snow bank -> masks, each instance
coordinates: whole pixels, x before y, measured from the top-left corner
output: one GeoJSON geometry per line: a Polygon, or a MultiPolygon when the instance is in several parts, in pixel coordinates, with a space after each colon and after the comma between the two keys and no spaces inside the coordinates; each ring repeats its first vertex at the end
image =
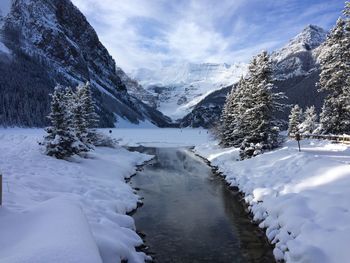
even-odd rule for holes
{"type": "Polygon", "coordinates": [[[1,38],[0,40],[0,53],[4,53],[9,54],[11,53],[9,49],[1,42],[1,38]]]}
{"type": "MultiPolygon", "coordinates": [[[[132,175],[135,171],[135,166],[149,160],[150,156],[129,152],[122,148],[115,149],[103,148],[98,148],[90,154],[89,159],[73,158],[70,162],[49,157],[40,152],[37,142],[43,136],[43,131],[36,129],[0,129],[0,168],[4,177],[4,206],[8,211],[20,213],[54,198],[63,198],[80,206],[88,222],[102,258],[104,262],[119,262],[123,259],[127,259],[131,263],[144,261],[146,255],[135,251],[135,246],[142,244],[141,238],[134,232],[135,226],[132,217],[125,215],[126,211],[131,211],[137,207],[138,196],[134,194],[132,188],[124,182],[124,178],[132,175]]],[[[14,227],[9,220],[7,224],[0,218],[1,229],[14,227]]],[[[29,237],[32,232],[22,234],[29,237]]],[[[55,239],[55,236],[48,236],[47,238],[55,239]]],[[[1,253],[7,253],[1,248],[1,253]]],[[[22,251],[16,251],[20,256],[22,251]]]]}
{"type": "Polygon", "coordinates": [[[189,128],[183,129],[168,128],[134,129],[118,129],[107,129],[101,130],[107,133],[112,130],[111,136],[119,140],[121,145],[136,146],[141,145],[151,147],[180,147],[193,146],[205,143],[210,140],[210,136],[206,129],[193,129],[189,128]]]}
{"type": "Polygon", "coordinates": [[[349,262],[350,254],[348,247],[350,241],[350,149],[343,145],[320,141],[302,141],[302,153],[298,152],[295,141],[288,141],[283,148],[256,157],[245,161],[237,162],[238,150],[234,148],[221,149],[215,144],[204,145],[196,147],[196,152],[211,161],[224,174],[227,181],[233,186],[238,186],[241,191],[245,193],[245,199],[254,215],[254,219],[261,222],[260,226],[267,228],[266,234],[271,242],[275,244],[274,253],[277,259],[283,259],[287,262],[304,262],[327,263],[349,262]]]}
{"type": "Polygon", "coordinates": [[[59,263],[63,262],[68,263],[76,263],[80,262],[89,263],[97,263],[102,261],[96,245],[85,217],[80,207],[65,200],[52,199],[26,211],[20,212],[12,212],[5,209],[0,209],[0,227],[1,231],[0,240],[0,262],[7,263],[36,262],[34,263],[59,263]]]}

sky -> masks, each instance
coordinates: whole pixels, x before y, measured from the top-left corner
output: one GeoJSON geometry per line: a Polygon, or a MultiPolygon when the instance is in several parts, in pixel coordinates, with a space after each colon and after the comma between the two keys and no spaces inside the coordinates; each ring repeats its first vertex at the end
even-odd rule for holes
{"type": "Polygon", "coordinates": [[[330,30],[340,15],[344,5],[344,0],[101,0],[71,0],[85,15],[97,32],[101,41],[106,47],[118,65],[127,72],[142,68],[156,69],[164,65],[187,62],[198,63],[227,63],[248,62],[252,56],[263,50],[271,51],[283,46],[309,24],[314,24],[330,30]]]}

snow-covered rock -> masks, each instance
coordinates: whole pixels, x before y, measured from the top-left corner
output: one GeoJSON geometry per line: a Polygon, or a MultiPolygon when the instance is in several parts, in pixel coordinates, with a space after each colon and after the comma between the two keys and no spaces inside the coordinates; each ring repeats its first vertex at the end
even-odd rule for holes
{"type": "Polygon", "coordinates": [[[240,77],[246,73],[246,64],[240,63],[231,65],[225,64],[202,63],[204,64],[182,63],[180,64],[174,64],[164,67],[159,70],[140,69],[130,74],[146,89],[153,94],[157,99],[157,107],[161,112],[175,120],[182,118],[198,103],[209,94],[219,89],[237,82],[240,77]]]}

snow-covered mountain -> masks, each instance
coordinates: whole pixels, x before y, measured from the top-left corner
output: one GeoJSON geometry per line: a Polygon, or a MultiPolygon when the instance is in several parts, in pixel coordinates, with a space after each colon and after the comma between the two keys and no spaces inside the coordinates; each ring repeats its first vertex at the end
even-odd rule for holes
{"type": "MultiPolygon", "coordinates": [[[[273,62],[275,83],[279,91],[285,92],[288,97],[287,104],[298,104],[302,107],[313,105],[319,110],[323,102],[324,94],[318,92],[316,85],[319,79],[319,67],[317,58],[322,52],[323,47],[322,43],[326,40],[327,31],[315,25],[308,25],[302,32],[292,39],[282,48],[272,53],[271,57],[273,62]]],[[[219,120],[226,96],[235,85],[231,85],[216,91],[208,95],[195,106],[190,113],[185,116],[180,122],[180,126],[211,127],[219,120]]],[[[286,119],[290,110],[288,108],[280,117],[286,119]]]]}
{"type": "Polygon", "coordinates": [[[129,94],[137,98],[155,109],[157,105],[156,101],[156,97],[150,92],[144,89],[140,83],[136,80],[127,75],[121,68],[117,67],[117,74],[125,85],[129,94]]]}
{"type": "Polygon", "coordinates": [[[246,64],[232,64],[234,65],[206,63],[199,64],[185,63],[180,64],[175,64],[164,67],[159,70],[139,69],[131,74],[142,86],[156,98],[157,109],[174,120],[180,119],[190,112],[193,107],[209,94],[228,85],[235,83],[246,71],[246,64]]]}
{"type": "Polygon", "coordinates": [[[117,119],[134,123],[148,121],[160,126],[167,126],[170,120],[155,109],[127,93],[130,83],[122,70],[117,68],[114,60],[100,41],[95,31],[88,22],[83,14],[68,0],[1,0],[0,5],[2,17],[0,21],[1,50],[11,50],[11,59],[0,57],[0,104],[5,106],[0,108],[0,124],[11,125],[41,126],[45,124],[47,114],[49,110],[49,94],[57,83],[74,86],[78,83],[90,81],[94,89],[94,95],[103,126],[113,126],[117,119]]]}
{"type": "Polygon", "coordinates": [[[274,62],[275,66],[275,77],[281,80],[290,78],[294,76],[300,76],[305,75],[316,68],[316,61],[314,52],[326,39],[328,32],[322,28],[314,25],[307,25],[302,32],[295,37],[289,41],[289,43],[280,49],[276,51],[271,54],[271,58],[274,62]]]}

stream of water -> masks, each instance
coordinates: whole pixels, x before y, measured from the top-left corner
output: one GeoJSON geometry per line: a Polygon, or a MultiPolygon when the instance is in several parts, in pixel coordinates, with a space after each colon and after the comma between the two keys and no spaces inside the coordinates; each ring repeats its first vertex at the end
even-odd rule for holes
{"type": "Polygon", "coordinates": [[[182,148],[147,148],[141,147],[134,150],[155,155],[155,159],[148,164],[132,178],[131,183],[134,188],[139,189],[138,194],[144,198],[144,205],[133,214],[138,231],[145,234],[146,252],[152,256],[155,262],[164,263],[185,263],[208,262],[212,263],[253,262],[260,263],[275,262],[271,248],[267,242],[262,231],[255,225],[251,221],[239,199],[238,193],[229,188],[219,176],[213,173],[212,169],[200,158],[194,155],[190,150],[182,148]]]}

